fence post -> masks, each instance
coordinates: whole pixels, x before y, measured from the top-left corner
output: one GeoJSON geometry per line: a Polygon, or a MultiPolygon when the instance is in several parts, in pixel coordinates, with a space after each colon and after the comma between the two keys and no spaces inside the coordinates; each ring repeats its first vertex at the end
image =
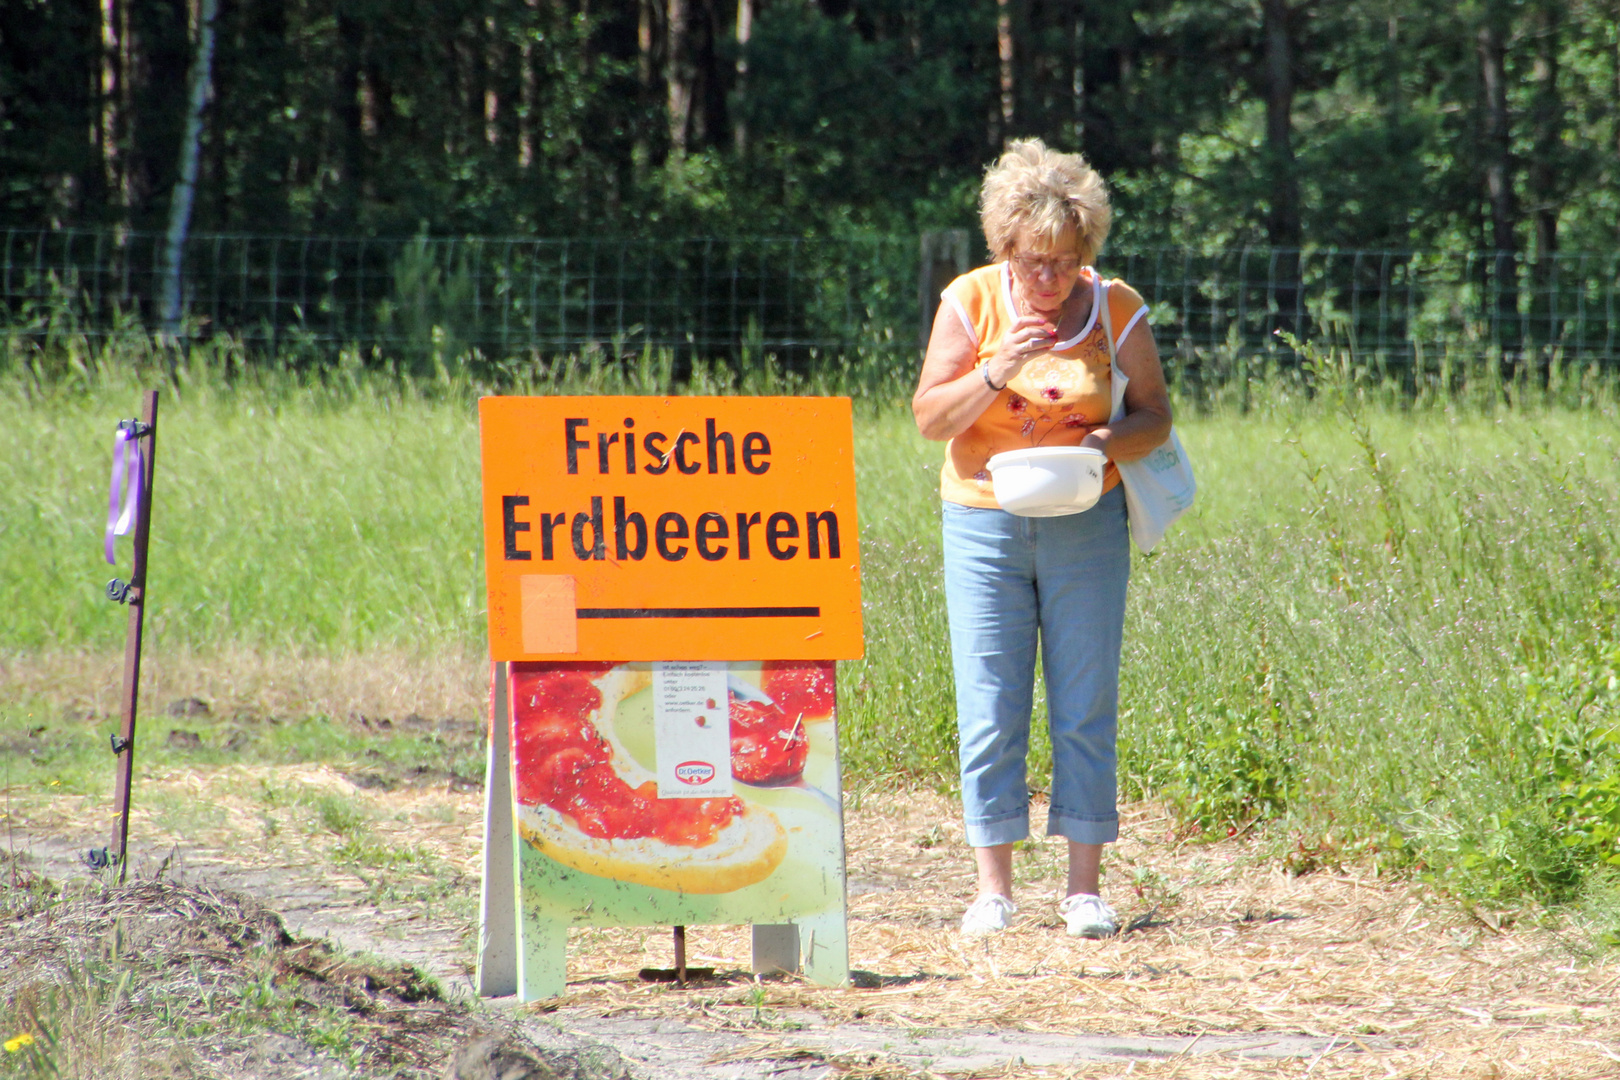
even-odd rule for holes
{"type": "Polygon", "coordinates": [[[940,300],[940,293],[953,279],[969,270],[969,248],[968,231],[964,229],[943,229],[923,232],[920,237],[919,254],[919,298],[920,320],[919,346],[925,349],[931,334],[931,330],[940,300]]]}

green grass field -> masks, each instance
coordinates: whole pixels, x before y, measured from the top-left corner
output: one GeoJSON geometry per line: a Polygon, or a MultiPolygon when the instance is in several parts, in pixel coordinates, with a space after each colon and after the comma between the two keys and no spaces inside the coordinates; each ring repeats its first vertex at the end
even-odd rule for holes
{"type": "MultiPolygon", "coordinates": [[[[1123,676],[1121,773],[1127,795],[1165,799],[1192,833],[1258,829],[1270,854],[1296,871],[1354,858],[1425,876],[1469,899],[1579,901],[1620,910],[1620,490],[1620,416],[1612,384],[1590,378],[1541,390],[1495,384],[1402,398],[1359,384],[1323,360],[1308,395],[1298,380],[1271,375],[1179,407],[1180,427],[1201,481],[1200,504],[1153,556],[1135,560],[1123,676]]],[[[484,639],[475,392],[452,378],[415,386],[348,368],[317,382],[286,373],[237,372],[230,381],[195,357],[170,382],[162,400],[148,655],[252,656],[287,659],[289,681],[307,658],[382,658],[398,666],[458,659],[476,675],[484,639]]],[[[917,436],[894,377],[887,392],[859,396],[856,428],[868,656],[840,666],[843,757],[850,784],[953,783],[954,720],[936,524],[938,447],[917,436]]],[[[120,650],[124,621],[101,593],[114,571],[100,559],[113,421],[133,413],[141,378],[84,361],[49,379],[15,366],[0,397],[0,651],[15,669],[39,655],[120,650]]],[[[0,690],[0,740],[31,725],[73,689],[0,690]]],[[[571,391],[661,389],[668,370],[635,381],[578,368],[563,382],[571,391]]],[[[80,757],[63,747],[54,757],[16,755],[14,783],[46,783],[80,757]]],[[[80,725],[84,760],[103,770],[105,731],[80,725]]],[[[327,737],[311,754],[356,753],[357,739],[327,737]]],[[[297,737],[285,732],[267,753],[297,756],[297,737]]],[[[794,388],[777,379],[740,386],[742,390],[794,388]]]]}

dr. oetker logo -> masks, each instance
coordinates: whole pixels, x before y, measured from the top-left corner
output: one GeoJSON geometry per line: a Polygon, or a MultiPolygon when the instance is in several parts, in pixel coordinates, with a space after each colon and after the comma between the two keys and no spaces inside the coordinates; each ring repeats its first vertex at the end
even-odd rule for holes
{"type": "Polygon", "coordinates": [[[683,783],[693,786],[699,786],[707,783],[715,777],[716,769],[711,763],[700,761],[688,761],[677,765],[674,770],[675,777],[683,783]]]}

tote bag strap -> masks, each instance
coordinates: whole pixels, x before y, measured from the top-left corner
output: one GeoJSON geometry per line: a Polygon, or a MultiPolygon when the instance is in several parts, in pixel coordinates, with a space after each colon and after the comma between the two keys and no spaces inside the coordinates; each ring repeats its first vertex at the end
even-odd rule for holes
{"type": "Polygon", "coordinates": [[[1110,357],[1111,366],[1117,375],[1117,348],[1113,331],[1110,307],[1107,297],[1107,286],[1099,273],[1097,279],[1097,302],[1100,306],[1099,315],[1101,320],[1110,357]]]}
{"type": "Polygon", "coordinates": [[[1108,301],[1108,288],[1100,273],[1097,277],[1097,302],[1100,306],[1099,313],[1110,358],[1111,404],[1110,423],[1116,422],[1124,416],[1123,396],[1125,386],[1129,381],[1118,366],[1117,347],[1112,324],[1111,307],[1108,301]]]}

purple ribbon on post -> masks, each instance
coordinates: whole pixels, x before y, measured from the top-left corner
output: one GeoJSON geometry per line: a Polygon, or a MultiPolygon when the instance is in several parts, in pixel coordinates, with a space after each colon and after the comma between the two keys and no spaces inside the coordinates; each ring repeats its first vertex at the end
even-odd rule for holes
{"type": "Polygon", "coordinates": [[[128,535],[138,516],[144,480],[144,460],[133,424],[121,423],[117,431],[111,476],[109,508],[105,537],[105,558],[110,565],[116,565],[114,537],[128,535]]]}

